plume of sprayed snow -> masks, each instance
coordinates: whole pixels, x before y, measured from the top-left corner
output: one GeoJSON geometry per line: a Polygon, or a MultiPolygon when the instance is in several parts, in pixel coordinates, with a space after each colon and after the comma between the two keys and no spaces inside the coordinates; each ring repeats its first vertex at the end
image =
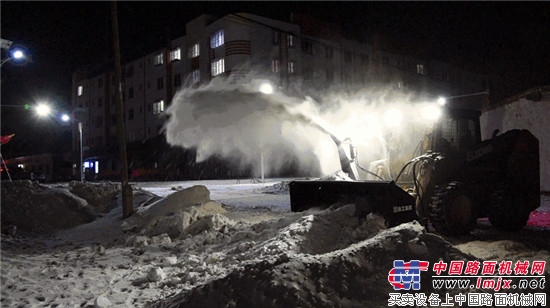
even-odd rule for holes
{"type": "MultiPolygon", "coordinates": [[[[318,102],[307,96],[298,97],[275,91],[271,94],[265,94],[258,91],[263,80],[248,76],[237,81],[230,78],[215,78],[209,83],[196,88],[183,88],[178,91],[167,111],[169,118],[165,125],[167,142],[171,145],[197,149],[197,163],[216,155],[240,163],[243,167],[252,166],[258,176],[260,169],[260,161],[263,154],[267,174],[287,166],[290,160],[296,160],[301,168],[309,170],[309,175],[328,174],[341,170],[336,145],[330,137],[331,134],[342,140],[350,138],[358,150],[360,162],[366,165],[371,161],[384,158],[388,155],[387,143],[388,135],[382,122],[382,113],[390,106],[399,106],[405,114],[412,114],[419,107],[410,105],[410,97],[400,93],[372,89],[350,94],[336,90],[322,95],[324,101],[318,102]]],[[[418,144],[419,136],[398,136],[403,133],[393,128],[391,141],[400,140],[398,146],[414,147],[418,144]]],[[[412,153],[413,149],[401,150],[412,153]]]]}

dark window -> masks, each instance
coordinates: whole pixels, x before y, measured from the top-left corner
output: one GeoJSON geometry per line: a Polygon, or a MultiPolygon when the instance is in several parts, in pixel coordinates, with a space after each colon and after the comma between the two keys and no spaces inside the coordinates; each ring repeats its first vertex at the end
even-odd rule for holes
{"type": "Polygon", "coordinates": [[[272,33],[273,37],[273,42],[275,45],[279,44],[280,40],[281,33],[277,31],[273,31],[272,33]]]}
{"type": "Polygon", "coordinates": [[[127,68],[126,71],[126,77],[132,77],[134,74],[134,68],[135,67],[131,66],[127,68]]]}
{"type": "Polygon", "coordinates": [[[174,86],[177,87],[181,86],[182,81],[181,80],[181,74],[176,74],[174,77],[174,86]]]}
{"type": "Polygon", "coordinates": [[[307,68],[304,68],[303,76],[304,80],[311,80],[313,77],[313,68],[309,67],[305,67],[307,68]]]}
{"type": "Polygon", "coordinates": [[[326,72],[326,78],[327,82],[332,82],[334,79],[334,71],[330,70],[332,69],[327,69],[326,72]]]}
{"type": "Polygon", "coordinates": [[[344,55],[344,58],[345,62],[350,63],[352,62],[352,55],[351,51],[346,51],[344,55]]]}
{"type": "Polygon", "coordinates": [[[333,58],[334,50],[334,48],[330,46],[326,46],[325,49],[326,57],[329,58],[333,58]]]}
{"type": "Polygon", "coordinates": [[[163,89],[164,84],[163,79],[164,78],[161,78],[157,79],[157,90],[159,90],[163,89]]]}
{"type": "Polygon", "coordinates": [[[312,41],[305,39],[302,42],[302,52],[306,53],[307,54],[313,54],[313,45],[312,41]]]}
{"type": "Polygon", "coordinates": [[[128,113],[128,120],[133,120],[134,118],[134,110],[132,109],[130,109],[128,113]]]}
{"type": "Polygon", "coordinates": [[[101,116],[97,116],[96,119],[95,127],[98,128],[102,126],[103,124],[103,117],[101,116]]]}

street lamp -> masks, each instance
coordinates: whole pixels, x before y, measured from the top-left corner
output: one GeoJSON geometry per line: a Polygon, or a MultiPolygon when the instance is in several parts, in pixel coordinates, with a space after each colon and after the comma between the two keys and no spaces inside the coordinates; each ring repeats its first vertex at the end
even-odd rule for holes
{"type": "Polygon", "coordinates": [[[259,88],[260,92],[264,93],[265,94],[272,94],[273,92],[273,88],[271,84],[267,83],[262,83],[259,88]]]}
{"type": "Polygon", "coordinates": [[[482,92],[468,94],[453,96],[442,97],[444,96],[439,97],[437,101],[440,105],[444,105],[446,104],[448,99],[458,98],[474,96],[481,95],[489,95],[490,93],[490,92],[488,89],[482,92]]]}
{"type": "Polygon", "coordinates": [[[46,104],[43,103],[36,105],[35,110],[36,112],[39,117],[44,117],[48,116],[51,112],[52,110],[50,106],[46,104]]]}
{"type": "Polygon", "coordinates": [[[5,63],[12,61],[16,63],[21,63],[25,62],[28,58],[26,50],[22,47],[18,46],[13,46],[12,48],[13,42],[8,40],[2,39],[0,39],[0,47],[3,49],[7,50],[7,55],[9,56],[1,60],[0,65],[1,66],[5,63]]]}

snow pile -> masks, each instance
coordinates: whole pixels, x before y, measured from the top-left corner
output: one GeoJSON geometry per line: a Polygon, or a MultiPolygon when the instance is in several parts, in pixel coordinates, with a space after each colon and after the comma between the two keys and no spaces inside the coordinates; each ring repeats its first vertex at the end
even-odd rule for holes
{"type": "MultiPolygon", "coordinates": [[[[155,303],[152,307],[320,307],[387,307],[388,294],[391,290],[391,286],[380,281],[386,281],[394,259],[417,259],[437,261],[440,257],[444,259],[469,257],[451,248],[449,243],[437,236],[425,233],[424,228],[417,223],[413,222],[380,232],[375,236],[354,243],[351,238],[336,236],[326,231],[331,228],[337,235],[344,235],[342,220],[331,221],[329,212],[325,212],[319,222],[319,215],[308,215],[276,233],[274,237],[251,246],[242,265],[227,275],[211,281],[188,292],[184,291],[174,297],[155,303]],[[328,236],[324,243],[318,243],[312,246],[313,242],[321,240],[324,236],[328,236]],[[261,252],[272,251],[269,257],[261,252]],[[336,239],[341,240],[337,245],[336,239]]],[[[215,268],[219,258],[207,266],[215,268]]],[[[333,212],[335,219],[343,213],[333,212]]]]}
{"type": "MultiPolygon", "coordinates": [[[[134,188],[135,215],[121,221],[120,206],[89,223],[56,232],[54,237],[2,236],[1,306],[50,307],[181,307],[387,307],[390,292],[395,292],[387,280],[394,260],[421,260],[430,261],[473,260],[472,254],[490,246],[486,242],[464,247],[462,253],[440,236],[428,233],[416,221],[385,229],[383,218],[371,214],[363,219],[355,217],[355,204],[345,204],[322,210],[309,210],[304,212],[274,211],[264,207],[239,207],[227,197],[223,205],[210,199],[210,190],[201,184],[175,192],[155,202],[156,198],[134,188]]],[[[246,191],[238,183],[238,196],[250,193],[252,201],[275,196],[258,191],[258,185],[249,185],[246,191]]],[[[431,273],[422,272],[422,293],[430,293],[451,292],[455,290],[431,290],[431,273]]],[[[550,261],[546,252],[530,253],[530,257],[550,261]]],[[[44,187],[30,181],[35,195],[44,187]]],[[[541,233],[539,241],[547,246],[547,236],[541,233]]],[[[222,186],[231,193],[227,185],[212,186],[212,192],[222,186]]],[[[511,253],[519,246],[513,245],[509,247],[511,253]]],[[[3,191],[3,198],[14,198],[3,191]]],[[[508,259],[513,255],[494,255],[508,259]]],[[[484,290],[468,290],[476,293],[484,290]]]]}
{"type": "Polygon", "coordinates": [[[162,251],[164,257],[154,258],[146,271],[133,284],[142,288],[164,289],[163,295],[151,302],[152,307],[173,307],[183,305],[192,307],[261,306],[277,307],[300,306],[330,307],[339,306],[362,306],[375,304],[386,305],[391,286],[387,284],[380,284],[380,279],[386,280],[394,259],[420,259],[435,260],[461,254],[439,236],[426,234],[423,227],[415,221],[386,231],[382,218],[372,215],[363,220],[354,216],[355,204],[349,204],[321,211],[313,210],[301,213],[289,213],[254,223],[248,223],[246,218],[230,219],[231,213],[215,202],[209,200],[209,190],[203,186],[194,186],[177,192],[149,206],[139,210],[131,228],[128,223],[127,228],[137,233],[129,235],[125,244],[140,249],[144,257],[149,252],[162,251]]]}
{"type": "Polygon", "coordinates": [[[101,213],[107,212],[117,205],[115,203],[111,202],[116,195],[121,191],[121,187],[120,183],[105,182],[95,183],[72,181],[69,184],[70,191],[74,194],[86,200],[88,204],[94,207],[101,213]]]}
{"type": "Polygon", "coordinates": [[[148,206],[143,207],[136,210],[135,214],[123,223],[124,230],[139,230],[140,235],[153,236],[165,234],[171,237],[177,237],[188,234],[195,235],[207,230],[218,230],[233,223],[228,218],[222,215],[226,211],[221,204],[210,200],[210,192],[205,186],[197,185],[186,189],[178,191],[148,206]]]}
{"type": "Polygon", "coordinates": [[[289,181],[283,181],[279,183],[278,183],[259,189],[260,192],[270,194],[288,194],[289,192],[289,181]]]}
{"type": "Polygon", "coordinates": [[[8,232],[13,234],[15,230],[37,233],[52,233],[59,230],[74,227],[81,224],[93,221],[98,215],[96,210],[92,207],[83,199],[62,188],[52,188],[35,182],[27,181],[2,182],[2,203],[1,210],[2,232],[8,232]]]}

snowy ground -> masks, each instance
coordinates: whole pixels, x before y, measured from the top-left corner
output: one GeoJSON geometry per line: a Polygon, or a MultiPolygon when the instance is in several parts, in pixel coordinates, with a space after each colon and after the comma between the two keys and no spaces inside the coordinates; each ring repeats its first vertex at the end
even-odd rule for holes
{"type": "MultiPolygon", "coordinates": [[[[3,226],[1,261],[1,307],[294,307],[387,307],[390,292],[394,292],[387,280],[394,259],[438,261],[465,260],[511,260],[550,261],[549,229],[529,227],[513,234],[495,231],[486,221],[480,220],[477,228],[468,237],[444,238],[427,232],[417,223],[413,222],[386,230],[378,217],[370,216],[363,220],[353,217],[353,204],[322,211],[290,212],[290,202],[284,179],[270,179],[264,183],[248,180],[148,183],[134,183],[134,200],[136,214],[122,221],[120,205],[113,208],[103,206],[104,213],[90,223],[78,223],[78,219],[89,215],[89,206],[76,202],[83,210],[71,216],[71,222],[64,221],[64,214],[40,214],[40,236],[8,226],[3,226]]],[[[16,214],[42,213],[32,202],[51,200],[68,195],[69,185],[32,186],[39,191],[36,198],[10,200],[5,193],[3,182],[2,207],[17,205],[21,211],[16,214]]],[[[544,196],[542,211],[550,210],[550,198],[544,196]]],[[[430,289],[426,282],[422,291],[444,294],[450,292],[430,289]]],[[[94,200],[104,200],[109,191],[104,189],[94,200]]],[[[547,267],[545,276],[548,281],[550,271],[547,267]]]]}

